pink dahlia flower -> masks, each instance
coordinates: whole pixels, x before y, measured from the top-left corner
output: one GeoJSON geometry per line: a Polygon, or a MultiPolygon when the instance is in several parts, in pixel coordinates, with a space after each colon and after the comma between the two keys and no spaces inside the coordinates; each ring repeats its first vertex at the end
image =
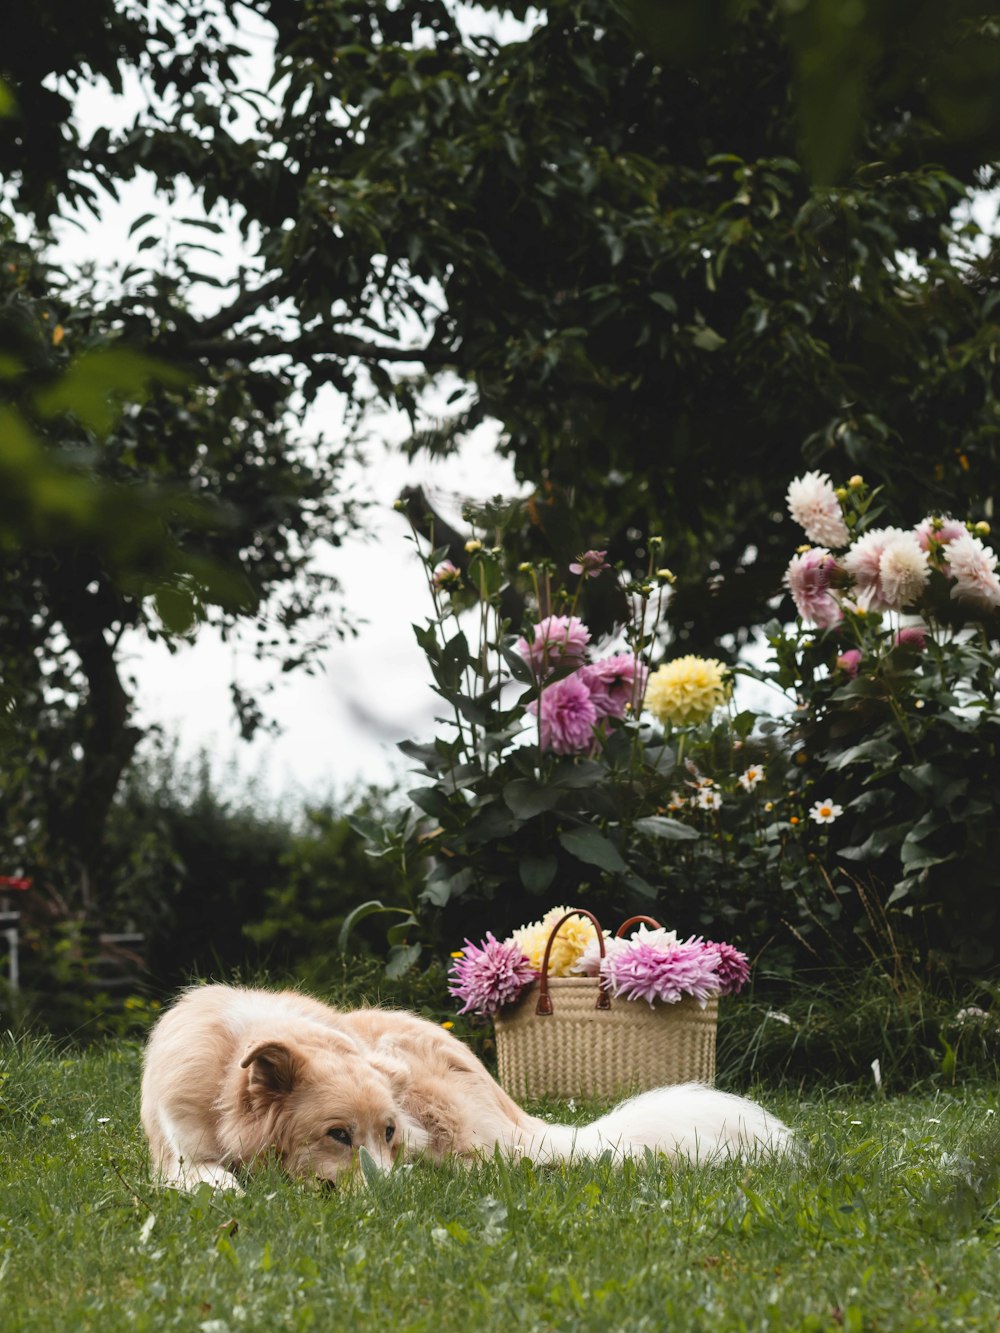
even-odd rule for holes
{"type": "Polygon", "coordinates": [[[786,497],[788,508],[793,518],[803,529],[809,541],[825,547],[843,547],[849,540],[849,534],[835,490],[828,475],[817,472],[809,472],[790,483],[786,497]]]}
{"type": "Polygon", "coordinates": [[[749,960],[745,954],[728,943],[706,942],[705,948],[716,951],[719,957],[717,973],[720,995],[726,996],[738,993],[749,978],[749,960]]]}
{"type": "Polygon", "coordinates": [[[652,1006],[655,1001],[673,1003],[690,994],[703,1009],[709,998],[718,994],[720,989],[719,971],[721,960],[718,952],[700,940],[692,939],[661,948],[640,940],[632,940],[627,948],[614,951],[605,958],[601,971],[614,995],[629,999],[645,999],[652,1006]]]}
{"type": "Polygon", "coordinates": [[[857,677],[862,659],[862,652],[857,649],[847,649],[836,658],[836,666],[852,678],[857,677]]]}
{"type": "Polygon", "coordinates": [[[461,583],[461,573],[457,566],[451,561],[446,559],[434,568],[432,579],[434,588],[437,592],[461,583]]]}
{"type": "Polygon", "coordinates": [[[948,572],[956,580],[951,592],[952,598],[973,604],[984,609],[995,609],[1000,607],[1000,579],[996,573],[998,562],[995,553],[978,538],[965,531],[949,543],[946,550],[948,572]]]}
{"type": "Polygon", "coordinates": [[[569,571],[575,575],[586,575],[591,578],[598,577],[601,572],[611,567],[606,561],[606,551],[589,550],[577,556],[575,561],[569,564],[569,571]]]}
{"type": "Polygon", "coordinates": [[[839,623],[842,618],[842,611],[831,591],[833,576],[839,566],[829,551],[822,547],[815,547],[793,556],[785,575],[785,580],[802,619],[822,628],[829,628],[839,623]]]}
{"type": "Polygon", "coordinates": [[[544,677],[560,665],[573,666],[582,664],[591,635],[588,628],[578,617],[550,616],[540,621],[534,628],[534,636],[530,643],[526,637],[518,638],[514,648],[531,667],[534,675],[544,677]]]}
{"type": "Polygon", "coordinates": [[[926,649],[926,642],[927,632],[924,626],[910,626],[899,629],[895,636],[895,643],[900,646],[907,646],[921,652],[926,649]]]}
{"type": "Polygon", "coordinates": [[[562,755],[576,754],[588,751],[593,741],[593,731],[599,717],[590,689],[578,672],[557,680],[543,688],[538,700],[528,705],[528,711],[540,716],[540,748],[562,755]]]}
{"type": "Polygon", "coordinates": [[[461,956],[451,965],[449,993],[464,1002],[460,1013],[494,1014],[503,1006],[517,999],[523,990],[536,979],[537,974],[519,945],[512,941],[499,941],[489,931],[479,947],[467,940],[461,956]]]}
{"type": "Polygon", "coordinates": [[[648,668],[630,653],[620,653],[581,667],[577,674],[589,690],[597,716],[623,718],[630,705],[636,712],[645,691],[648,668]]]}

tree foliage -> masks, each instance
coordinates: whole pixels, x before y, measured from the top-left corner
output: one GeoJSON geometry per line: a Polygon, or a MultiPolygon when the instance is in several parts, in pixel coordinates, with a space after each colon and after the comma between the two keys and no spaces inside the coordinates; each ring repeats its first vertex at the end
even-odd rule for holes
{"type": "MultiPolygon", "coordinates": [[[[477,422],[496,417],[519,476],[539,488],[526,548],[564,555],[597,543],[631,563],[642,532],[661,531],[678,578],[673,631],[695,648],[752,632],[779,586],[789,543],[782,488],[803,463],[893,481],[893,504],[984,515],[998,465],[996,251],[967,212],[975,190],[991,184],[998,149],[993,6],[918,6],[911,24],[890,0],[855,7],[814,0],[791,7],[758,0],[702,6],[583,0],[504,6],[525,23],[509,35],[476,35],[454,0],[169,0],[81,0],[70,20],[52,0],[25,11],[0,60],[16,113],[0,123],[6,218],[3,295],[15,360],[5,393],[52,466],[69,458],[134,496],[149,482],[169,512],[141,530],[170,534],[172,552],[126,554],[122,568],[155,579],[158,602],[115,570],[103,519],[77,538],[84,558],[23,541],[6,569],[23,594],[5,599],[6,637],[65,667],[94,708],[105,689],[116,737],[89,717],[86,742],[67,725],[68,674],[56,731],[102,755],[128,760],[128,700],[114,659],[100,685],[83,664],[85,644],[106,659],[127,624],[174,636],[200,618],[269,613],[285,628],[299,623],[313,600],[301,581],[314,539],[339,536],[345,517],[330,451],[297,448],[288,410],[333,386],[357,412],[379,397],[411,412],[414,449],[448,452],[477,422]],[[201,205],[189,219],[158,210],[135,221],[136,261],[103,287],[41,269],[25,228],[75,206],[96,214],[125,181],[152,179],[167,210],[189,186],[201,205]],[[38,404],[68,356],[104,355],[120,344],[186,374],[151,391],[101,433],[79,413],[44,417],[38,404]],[[134,123],[81,134],[72,115],[75,93],[93,79],[144,91],[134,123]],[[246,245],[238,270],[220,278],[209,255],[228,217],[246,245]],[[273,64],[248,63],[240,26],[250,16],[275,32],[273,64]],[[446,369],[459,386],[445,415],[428,420],[423,389],[446,369]]],[[[5,799],[57,787],[45,749],[27,747],[5,799]]],[[[56,696],[22,659],[4,668],[21,700],[56,696]]],[[[59,782],[77,761],[62,751],[59,782]]]]}

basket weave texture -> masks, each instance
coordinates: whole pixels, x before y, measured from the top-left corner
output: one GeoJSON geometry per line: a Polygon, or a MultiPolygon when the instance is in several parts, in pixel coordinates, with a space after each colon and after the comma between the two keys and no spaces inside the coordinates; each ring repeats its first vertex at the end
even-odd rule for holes
{"type": "Polygon", "coordinates": [[[494,1015],[500,1084],[514,1097],[619,1097],[635,1091],[688,1081],[714,1082],[718,1001],[710,998],[703,1010],[690,996],[672,1004],[615,998],[607,1010],[594,1007],[599,985],[594,978],[566,977],[548,979],[553,1013],[546,1015],[535,1014],[540,984],[534,983],[515,1004],[494,1015]]]}

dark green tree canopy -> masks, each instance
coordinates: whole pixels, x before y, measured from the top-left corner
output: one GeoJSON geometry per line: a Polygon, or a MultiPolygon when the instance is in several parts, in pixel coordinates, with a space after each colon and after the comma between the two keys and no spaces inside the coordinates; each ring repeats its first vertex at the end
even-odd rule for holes
{"type": "MultiPolygon", "coordinates": [[[[74,203],[99,211],[121,183],[148,172],[169,206],[179,179],[194,187],[206,211],[193,222],[136,219],[140,259],[101,297],[76,276],[38,278],[38,255],[15,253],[4,275],[5,319],[32,323],[45,354],[36,367],[18,363],[14,337],[7,401],[48,449],[70,450],[116,485],[150,482],[215,505],[196,521],[183,505],[166,526],[185,557],[173,567],[175,630],[213,603],[201,558],[229,571],[218,601],[296,622],[312,600],[301,582],[311,542],[345,522],[330,452],[296,446],[288,414],[331,384],[357,412],[378,395],[411,411],[414,449],[450,450],[475,423],[495,417],[519,475],[539,489],[526,547],[564,557],[594,543],[631,562],[643,532],[663,533],[666,562],[681,575],[672,615],[675,632],[695,647],[750,633],[776,592],[795,534],[783,514],[786,483],[807,465],[886,482],[887,519],[926,508],[987,515],[998,460],[996,250],[967,214],[974,192],[992,184],[998,149],[996,17],[992,6],[919,7],[910,25],[892,0],[852,8],[819,0],[788,8],[772,2],[630,5],[621,0],[565,0],[505,7],[529,23],[509,37],[475,36],[454,0],[173,0],[161,5],[82,0],[69,21],[51,0],[26,8],[0,58],[0,73],[17,107],[0,125],[6,245],[74,203]],[[190,389],[162,385],[98,442],[78,417],[38,419],[37,396],[65,359],[119,342],[186,375],[190,389]],[[82,138],[71,117],[74,90],[95,78],[116,87],[135,77],[150,97],[132,125],[82,138]],[[199,244],[215,245],[226,213],[240,229],[247,250],[230,283],[199,270],[199,244]],[[274,28],[273,69],[248,76],[240,28],[249,16],[274,28]],[[446,420],[420,412],[423,388],[445,370],[460,383],[446,420]],[[212,307],[193,295],[223,281],[212,307]],[[963,94],[954,69],[974,71],[963,94]]],[[[111,572],[112,555],[95,544],[105,641],[147,605],[111,572]]],[[[17,614],[59,625],[45,555],[24,584],[39,590],[17,614]]]]}
{"type": "MultiPolygon", "coordinates": [[[[175,55],[156,62],[156,91],[174,95],[129,131],[75,147],[93,172],[118,179],[148,169],[165,189],[186,175],[209,206],[229,206],[257,256],[231,302],[205,319],[160,289],[146,294],[160,348],[193,352],[205,366],[283,364],[309,395],[331,383],[357,404],[375,392],[415,410],[425,378],[449,368],[466,384],[449,421],[419,424],[413,446],[446,449],[484,417],[496,417],[521,477],[570,496],[576,527],[548,532],[559,552],[600,538],[628,557],[634,531],[662,530],[681,579],[677,629],[700,644],[751,627],[779,585],[790,532],[779,520],[786,480],[807,465],[892,481],[892,501],[908,512],[923,502],[962,513],[989,494],[996,465],[993,378],[995,262],[972,222],[955,220],[976,189],[991,184],[997,120],[979,77],[969,84],[975,132],[963,132],[949,71],[960,53],[978,71],[997,59],[995,35],[980,10],[900,26],[891,4],[874,5],[856,37],[831,43],[831,69],[863,38],[870,54],[848,116],[831,92],[825,111],[854,148],[835,186],[814,185],[802,162],[815,157],[816,96],[800,91],[826,10],[820,3],[799,7],[795,25],[772,3],[721,6],[716,42],[685,41],[624,3],[550,3],[511,41],[466,36],[458,7],[443,0],[259,3],[249,8],[276,28],[273,98],[234,85],[237,7],[175,3],[175,55]]],[[[145,62],[166,38],[158,27],[145,29],[145,62]]]]}

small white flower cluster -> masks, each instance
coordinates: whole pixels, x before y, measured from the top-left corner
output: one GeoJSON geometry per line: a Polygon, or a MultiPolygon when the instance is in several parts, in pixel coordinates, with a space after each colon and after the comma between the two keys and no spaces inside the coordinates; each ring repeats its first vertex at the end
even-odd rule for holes
{"type": "MultiPolygon", "coordinates": [[[[669,811],[679,811],[687,807],[712,811],[717,810],[723,805],[723,795],[717,782],[709,777],[699,776],[697,780],[688,784],[694,789],[692,795],[688,796],[676,789],[672,791],[668,807],[669,811]]],[[[762,765],[750,765],[737,779],[740,786],[747,792],[752,792],[765,777],[765,771],[762,765]]]]}

